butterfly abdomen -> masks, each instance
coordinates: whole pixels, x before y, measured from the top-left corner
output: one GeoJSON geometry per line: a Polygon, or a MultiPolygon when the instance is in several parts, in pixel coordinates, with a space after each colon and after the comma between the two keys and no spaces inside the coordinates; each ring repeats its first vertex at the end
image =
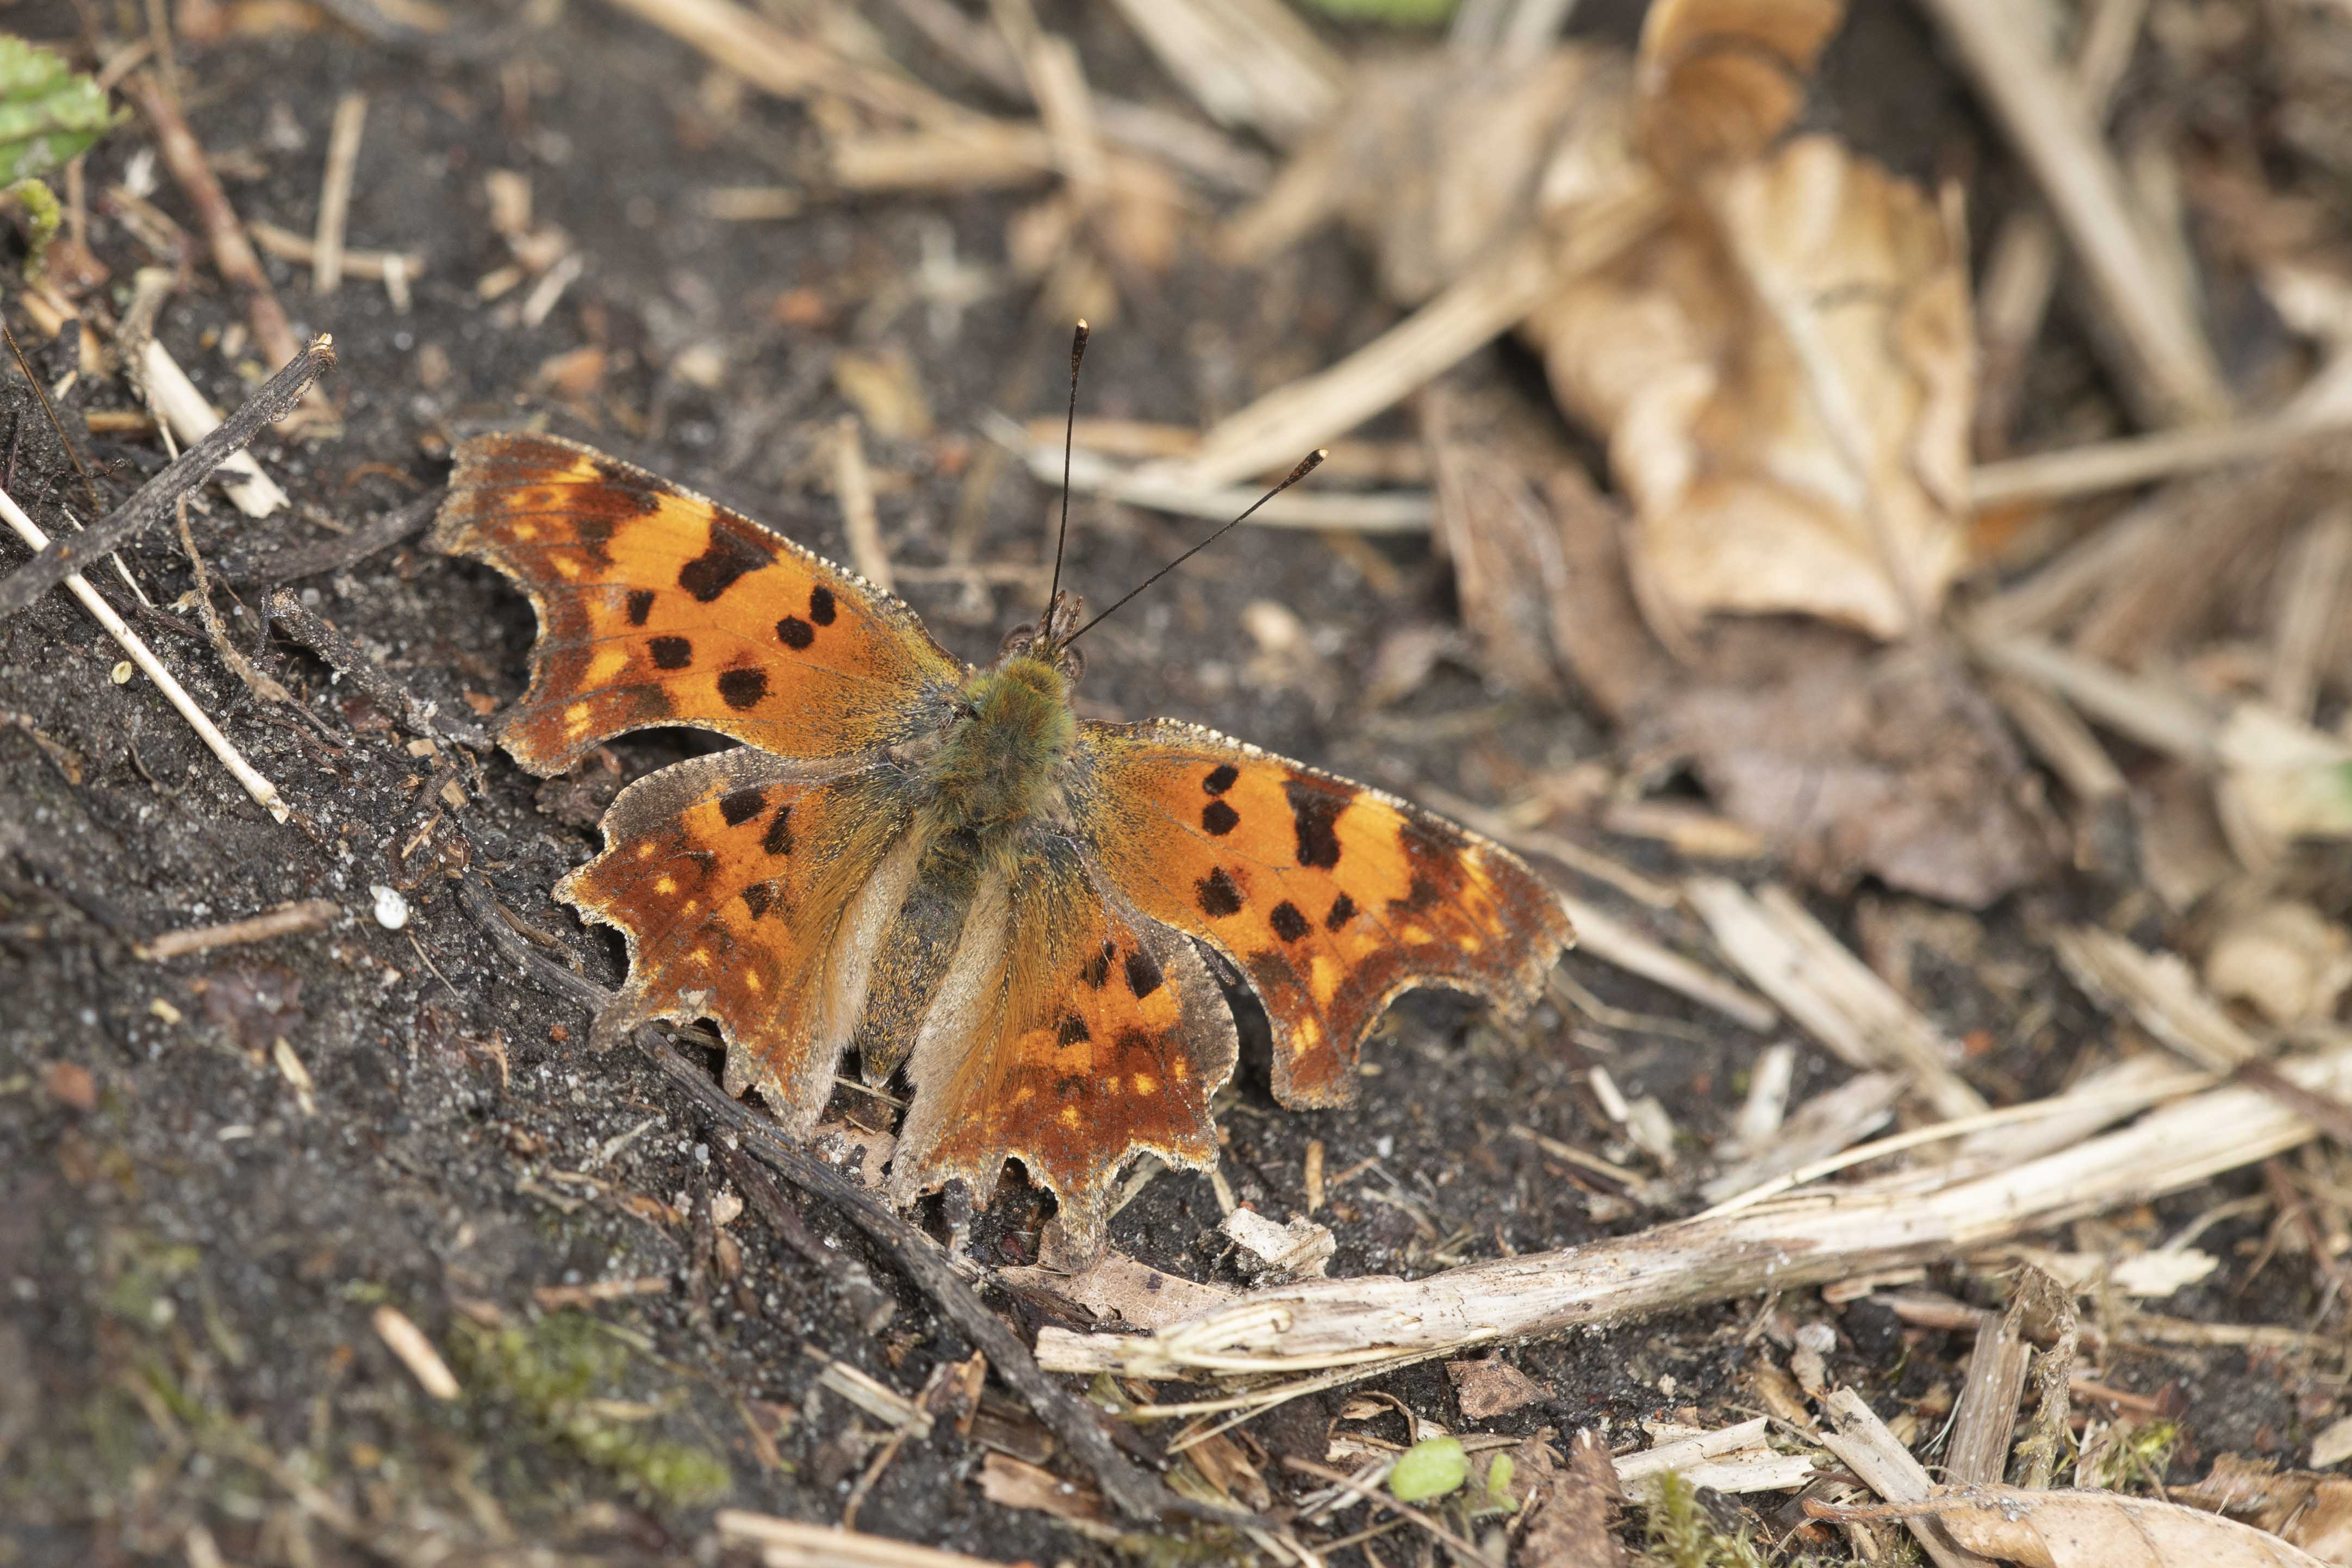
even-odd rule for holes
{"type": "Polygon", "coordinates": [[[1057,776],[1076,743],[1077,726],[1065,675],[1043,659],[1018,655],[972,676],[961,693],[961,712],[940,746],[924,763],[925,781],[940,828],[986,834],[1043,815],[1053,800],[1057,776]]]}

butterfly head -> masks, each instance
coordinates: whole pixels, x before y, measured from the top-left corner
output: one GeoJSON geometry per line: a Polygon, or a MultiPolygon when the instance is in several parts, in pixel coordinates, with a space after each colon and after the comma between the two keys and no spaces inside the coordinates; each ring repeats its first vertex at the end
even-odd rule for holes
{"type": "Polygon", "coordinates": [[[1074,689],[1085,674],[1085,656],[1071,640],[1084,622],[1084,601],[1073,592],[1055,591],[1046,614],[1040,622],[1018,625],[1007,632],[1001,646],[997,669],[1017,658],[1032,658],[1048,664],[1061,675],[1068,687],[1074,689]]]}
{"type": "Polygon", "coordinates": [[[996,661],[971,673],[955,698],[947,727],[925,760],[926,784],[946,826],[983,834],[1052,812],[1065,763],[1077,740],[1077,722],[1070,696],[1083,670],[1083,656],[1065,641],[1083,613],[1076,595],[1060,592],[1042,623],[1016,627],[1007,635],[996,661]]]}

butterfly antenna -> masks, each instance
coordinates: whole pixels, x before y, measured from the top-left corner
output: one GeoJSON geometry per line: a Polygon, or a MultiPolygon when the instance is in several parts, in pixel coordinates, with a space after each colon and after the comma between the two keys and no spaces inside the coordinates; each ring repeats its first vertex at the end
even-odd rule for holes
{"type": "Polygon", "coordinates": [[[1066,647],[1168,574],[1244,521],[1272,500],[1305,478],[1327,458],[1328,449],[1318,449],[1300,461],[1289,474],[1244,511],[1147,578],[1144,582],[1089,620],[1061,645],[1066,647]]]}
{"type": "Polygon", "coordinates": [[[1056,597],[1066,539],[1069,507],[1072,449],[1074,445],[1075,414],[1080,366],[1090,331],[1089,324],[1082,318],[1076,323],[1071,352],[1068,407],[1066,424],[1065,458],[1059,524],[1051,588],[1045,612],[1039,624],[1041,627],[1049,623],[1056,597]]]}

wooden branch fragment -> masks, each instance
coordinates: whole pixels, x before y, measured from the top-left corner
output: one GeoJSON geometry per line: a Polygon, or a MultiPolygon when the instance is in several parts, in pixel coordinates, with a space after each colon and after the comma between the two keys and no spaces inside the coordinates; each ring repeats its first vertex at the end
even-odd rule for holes
{"type": "Polygon", "coordinates": [[[1859,1068],[1889,1069],[1906,1075],[1921,1095],[1947,1117],[1971,1116],[1987,1109],[1983,1099],[1955,1074],[1949,1064],[1958,1058],[1958,1048],[1829,932],[1784,888],[1768,887],[1755,897],[1727,879],[1696,879],[1685,885],[1686,895],[1735,965],[1834,1054],[1859,1068]]]}
{"type": "MultiPolygon", "coordinates": [[[[2053,1225],[2179,1190],[2307,1142],[2317,1131],[2310,1121],[2252,1089],[2232,1084],[2155,1110],[2133,1125],[2009,1169],[1918,1192],[1797,1194],[1722,1216],[1696,1218],[1570,1248],[1472,1264],[1412,1281],[1378,1278],[1321,1280],[1248,1292],[1229,1305],[1144,1336],[1087,1335],[1048,1326],[1038,1336],[1038,1362],[1050,1370],[1169,1378],[1200,1373],[1296,1373],[1337,1367],[1364,1376],[1407,1360],[1714,1302],[1761,1290],[1790,1290],[1884,1268],[1952,1257],[2053,1225]]],[[[2279,1067],[2280,1073],[2305,1089],[2338,1096],[2352,1089],[2352,1044],[2279,1067]]]]}
{"type": "Polygon", "coordinates": [[[2030,1363],[2030,1346],[2022,1331],[2018,1303],[1999,1317],[1989,1315],[1979,1327],[1954,1418],[1953,1434],[1946,1454],[1947,1479],[1958,1483],[2000,1482],[2005,1479],[2007,1460],[2030,1363]]]}
{"type": "MultiPolygon", "coordinates": [[[[196,213],[214,253],[215,266],[240,300],[259,348],[268,359],[283,364],[299,358],[300,353],[289,319],[206,156],[174,101],[149,73],[142,71],[126,80],[123,90],[141,109],[153,129],[163,161],[196,213]]],[[[315,411],[330,414],[323,398],[311,394],[305,399],[315,411]]]]}
{"type": "Polygon", "coordinates": [[[217,575],[234,585],[272,585],[316,574],[342,571],[417,533],[430,521],[443,497],[436,490],[381,515],[347,532],[308,544],[282,548],[223,567],[217,575]]]}
{"type": "Polygon", "coordinates": [[[268,611],[290,635],[339,671],[369,700],[415,734],[448,740],[478,752],[489,751],[494,742],[480,726],[441,713],[436,703],[422,700],[384,671],[336,626],[309,608],[292,592],[279,588],[268,599],[268,611]]]}
{"type": "Polygon", "coordinates": [[[77,536],[48,542],[33,560],[0,582],[0,620],[23,609],[43,593],[171,514],[176,500],[200,483],[232,453],[243,447],[264,426],[284,416],[335,359],[331,337],[322,334],[287,364],[231,416],[152,479],[114,511],[77,536]]]}
{"type": "MultiPolygon", "coordinates": [[[[272,783],[254,768],[145,644],[71,564],[43,588],[59,580],[152,681],[249,795],[279,823],[289,822],[292,814],[272,783]]],[[[0,596],[32,574],[55,549],[43,531],[5,491],[0,491],[0,517],[39,554],[28,564],[0,584],[0,596]]],[[[75,542],[90,540],[99,531],[87,530],[75,542]]]]}
{"type": "Polygon", "coordinates": [[[2211,348],[2200,331],[2189,300],[2165,285],[2166,272],[2128,205],[2124,179],[2076,93],[2029,29],[2016,26],[2008,7],[1986,5],[1980,0],[1919,0],[1922,8],[1940,23],[1979,93],[2040,185],[2116,330],[2111,342],[2119,357],[2118,382],[2153,424],[2215,421],[2227,416],[2231,400],[2211,348]]]}
{"type": "MultiPolygon", "coordinates": [[[[140,384],[152,406],[179,442],[193,445],[202,441],[222,424],[221,416],[161,342],[151,335],[140,344],[140,384]]],[[[287,492],[261,468],[250,451],[230,452],[220,464],[224,488],[238,511],[250,518],[265,518],[290,504],[287,492]]]]}
{"type": "Polygon", "coordinates": [[[1277,0],[1116,0],[1119,11],[1202,111],[1218,123],[1251,125],[1280,146],[1297,142],[1339,103],[1348,74],[1346,63],[1295,13],[1277,0]]]}

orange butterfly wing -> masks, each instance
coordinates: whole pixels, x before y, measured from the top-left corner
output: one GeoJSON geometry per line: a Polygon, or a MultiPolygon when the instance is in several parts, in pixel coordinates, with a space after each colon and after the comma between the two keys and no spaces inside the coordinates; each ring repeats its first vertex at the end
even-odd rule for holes
{"type": "Polygon", "coordinates": [[[717,731],[786,758],[844,756],[900,740],[931,723],[963,672],[903,604],[751,520],[586,447],[542,435],[512,432],[464,441],[432,542],[440,551],[479,558],[514,580],[530,597],[540,619],[530,688],[505,721],[507,749],[534,773],[561,773],[602,742],[633,730],[677,723],[717,731]]]}
{"type": "Polygon", "coordinates": [[[1074,768],[1073,809],[1107,884],[1140,914],[1210,943],[1237,967],[1265,1005],[1274,1032],[1273,1084],[1278,1100],[1294,1107],[1328,1107],[1354,1098],[1353,1068],[1363,1036],[1395,996],[1411,986],[1437,985],[1479,994],[1509,1016],[1528,1008],[1573,931],[1559,899],[1511,852],[1397,798],[1274,756],[1198,727],[1160,720],[1129,726],[1086,722],[1074,768]]]}
{"type": "Polygon", "coordinates": [[[635,783],[619,795],[603,823],[608,848],[560,882],[556,896],[624,934],[630,953],[627,981],[594,1022],[593,1041],[607,1046],[649,1019],[715,1019],[728,1046],[724,1078],[730,1094],[756,1086],[778,1117],[801,1132],[814,1126],[830,1094],[835,1068],[863,1012],[880,931],[912,880],[919,845],[908,830],[916,806],[899,771],[882,765],[827,773],[742,748],[675,763],[635,783]]]}
{"type": "Polygon", "coordinates": [[[1058,1201],[1046,1256],[1075,1267],[1091,1261],[1103,1248],[1112,1184],[1124,1163],[1146,1151],[1184,1168],[1208,1169],[1219,1147],[1208,1102],[1233,1072],[1238,1045],[1230,1008],[1191,942],[1112,902],[1072,842],[1042,831],[1029,836],[1007,867],[982,872],[955,952],[907,1064],[914,1093],[893,1165],[893,1190],[902,1202],[961,1177],[985,1204],[1007,1157],[1017,1159],[1058,1201]]]}

